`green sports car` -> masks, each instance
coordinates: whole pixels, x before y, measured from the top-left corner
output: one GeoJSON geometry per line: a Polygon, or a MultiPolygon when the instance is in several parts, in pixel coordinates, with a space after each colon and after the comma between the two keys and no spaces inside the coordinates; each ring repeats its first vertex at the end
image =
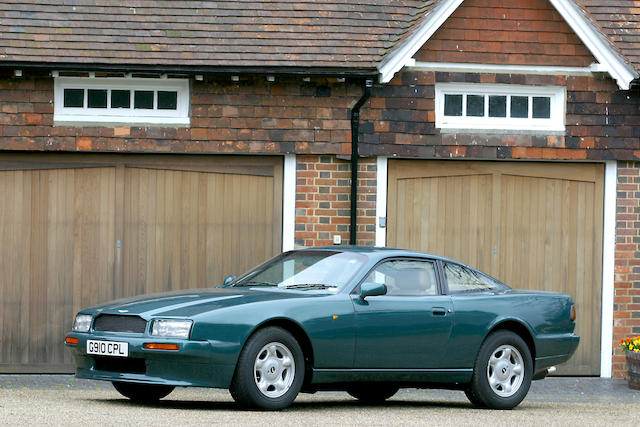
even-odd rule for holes
{"type": "Polygon", "coordinates": [[[79,311],[65,342],[75,359],[78,377],[110,381],[121,394],[135,401],[153,401],[165,397],[177,386],[228,388],[234,399],[244,407],[275,410],[289,406],[300,392],[343,390],[366,403],[382,402],[403,387],[461,389],[475,406],[504,409],[514,408],[525,398],[532,380],[544,378],[556,365],[569,360],[580,340],[575,333],[575,308],[570,296],[548,292],[513,290],[506,285],[470,267],[450,259],[418,252],[385,248],[331,247],[289,251],[273,258],[238,278],[228,276],[222,287],[143,296],[117,301],[79,311]]]}

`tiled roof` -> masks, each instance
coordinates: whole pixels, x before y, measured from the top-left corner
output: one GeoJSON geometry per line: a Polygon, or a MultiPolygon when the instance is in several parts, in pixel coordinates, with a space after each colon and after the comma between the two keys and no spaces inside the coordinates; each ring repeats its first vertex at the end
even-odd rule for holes
{"type": "Polygon", "coordinates": [[[0,5],[0,62],[13,61],[126,65],[124,64],[211,67],[237,66],[242,67],[331,67],[354,69],[374,69],[377,62],[432,6],[436,1],[398,0],[331,0],[201,1],[113,0],[1,0],[0,5]]]}
{"type": "MultiPolygon", "coordinates": [[[[16,62],[158,66],[229,67],[310,67],[373,71],[388,51],[412,34],[441,0],[257,0],[180,1],[136,0],[0,0],[0,63],[16,62]]],[[[637,0],[575,0],[621,54],[640,71],[640,7],[637,0]]]]}
{"type": "Polygon", "coordinates": [[[576,3],[582,6],[593,19],[619,52],[626,57],[636,70],[640,70],[640,3],[636,0],[577,0],[576,3]]]}

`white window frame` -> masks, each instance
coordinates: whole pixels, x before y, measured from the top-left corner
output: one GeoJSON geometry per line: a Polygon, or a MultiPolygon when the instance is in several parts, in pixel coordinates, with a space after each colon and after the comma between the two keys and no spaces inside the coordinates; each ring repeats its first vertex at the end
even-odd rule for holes
{"type": "Polygon", "coordinates": [[[566,104],[566,89],[562,86],[533,86],[501,84],[447,83],[437,83],[435,89],[436,128],[445,129],[463,129],[505,131],[503,130],[526,131],[544,131],[563,132],[565,128],[566,104]],[[529,96],[529,118],[510,118],[510,96],[529,96]],[[466,95],[480,95],[485,96],[485,117],[466,116],[466,95]],[[507,96],[507,110],[506,117],[488,117],[488,100],[490,95],[507,96]],[[550,97],[550,119],[532,118],[532,97],[550,97]],[[462,108],[462,116],[444,116],[444,103],[445,95],[463,95],[462,108]]]}
{"type": "Polygon", "coordinates": [[[168,125],[189,125],[189,79],[128,78],[124,77],[63,77],[55,77],[54,90],[54,124],[91,123],[104,124],[145,124],[168,125]],[[177,91],[177,101],[176,110],[157,110],[157,91],[177,91]],[[87,108],[88,89],[107,89],[107,108],[87,108]],[[134,90],[154,91],[154,109],[134,109],[134,90]],[[111,97],[110,96],[111,90],[131,90],[131,99],[130,108],[110,108],[111,97]],[[84,89],[84,107],[64,107],[64,89],[84,89]]]}

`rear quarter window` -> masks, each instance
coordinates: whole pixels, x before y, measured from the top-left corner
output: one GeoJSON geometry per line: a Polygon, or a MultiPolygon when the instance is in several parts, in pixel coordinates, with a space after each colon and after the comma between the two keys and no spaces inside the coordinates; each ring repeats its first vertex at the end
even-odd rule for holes
{"type": "Polygon", "coordinates": [[[505,285],[483,274],[456,264],[444,263],[444,270],[449,293],[491,292],[504,290],[508,289],[505,285]]]}

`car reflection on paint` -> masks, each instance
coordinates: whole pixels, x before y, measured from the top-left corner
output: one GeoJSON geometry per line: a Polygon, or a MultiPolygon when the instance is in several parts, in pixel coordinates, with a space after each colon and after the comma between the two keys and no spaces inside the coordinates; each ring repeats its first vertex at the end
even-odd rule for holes
{"type": "Polygon", "coordinates": [[[461,389],[475,406],[502,409],[514,408],[525,398],[532,380],[544,378],[552,367],[569,359],[578,345],[573,301],[569,296],[558,293],[516,290],[470,267],[450,259],[423,253],[396,249],[351,247],[328,247],[284,252],[238,278],[228,277],[222,287],[134,297],[79,311],[66,341],[77,366],[77,377],[110,381],[121,394],[135,401],[154,401],[165,397],[177,386],[228,388],[233,398],[244,407],[274,410],[288,407],[299,393],[342,389],[363,402],[380,403],[394,395],[402,387],[461,389]]]}

